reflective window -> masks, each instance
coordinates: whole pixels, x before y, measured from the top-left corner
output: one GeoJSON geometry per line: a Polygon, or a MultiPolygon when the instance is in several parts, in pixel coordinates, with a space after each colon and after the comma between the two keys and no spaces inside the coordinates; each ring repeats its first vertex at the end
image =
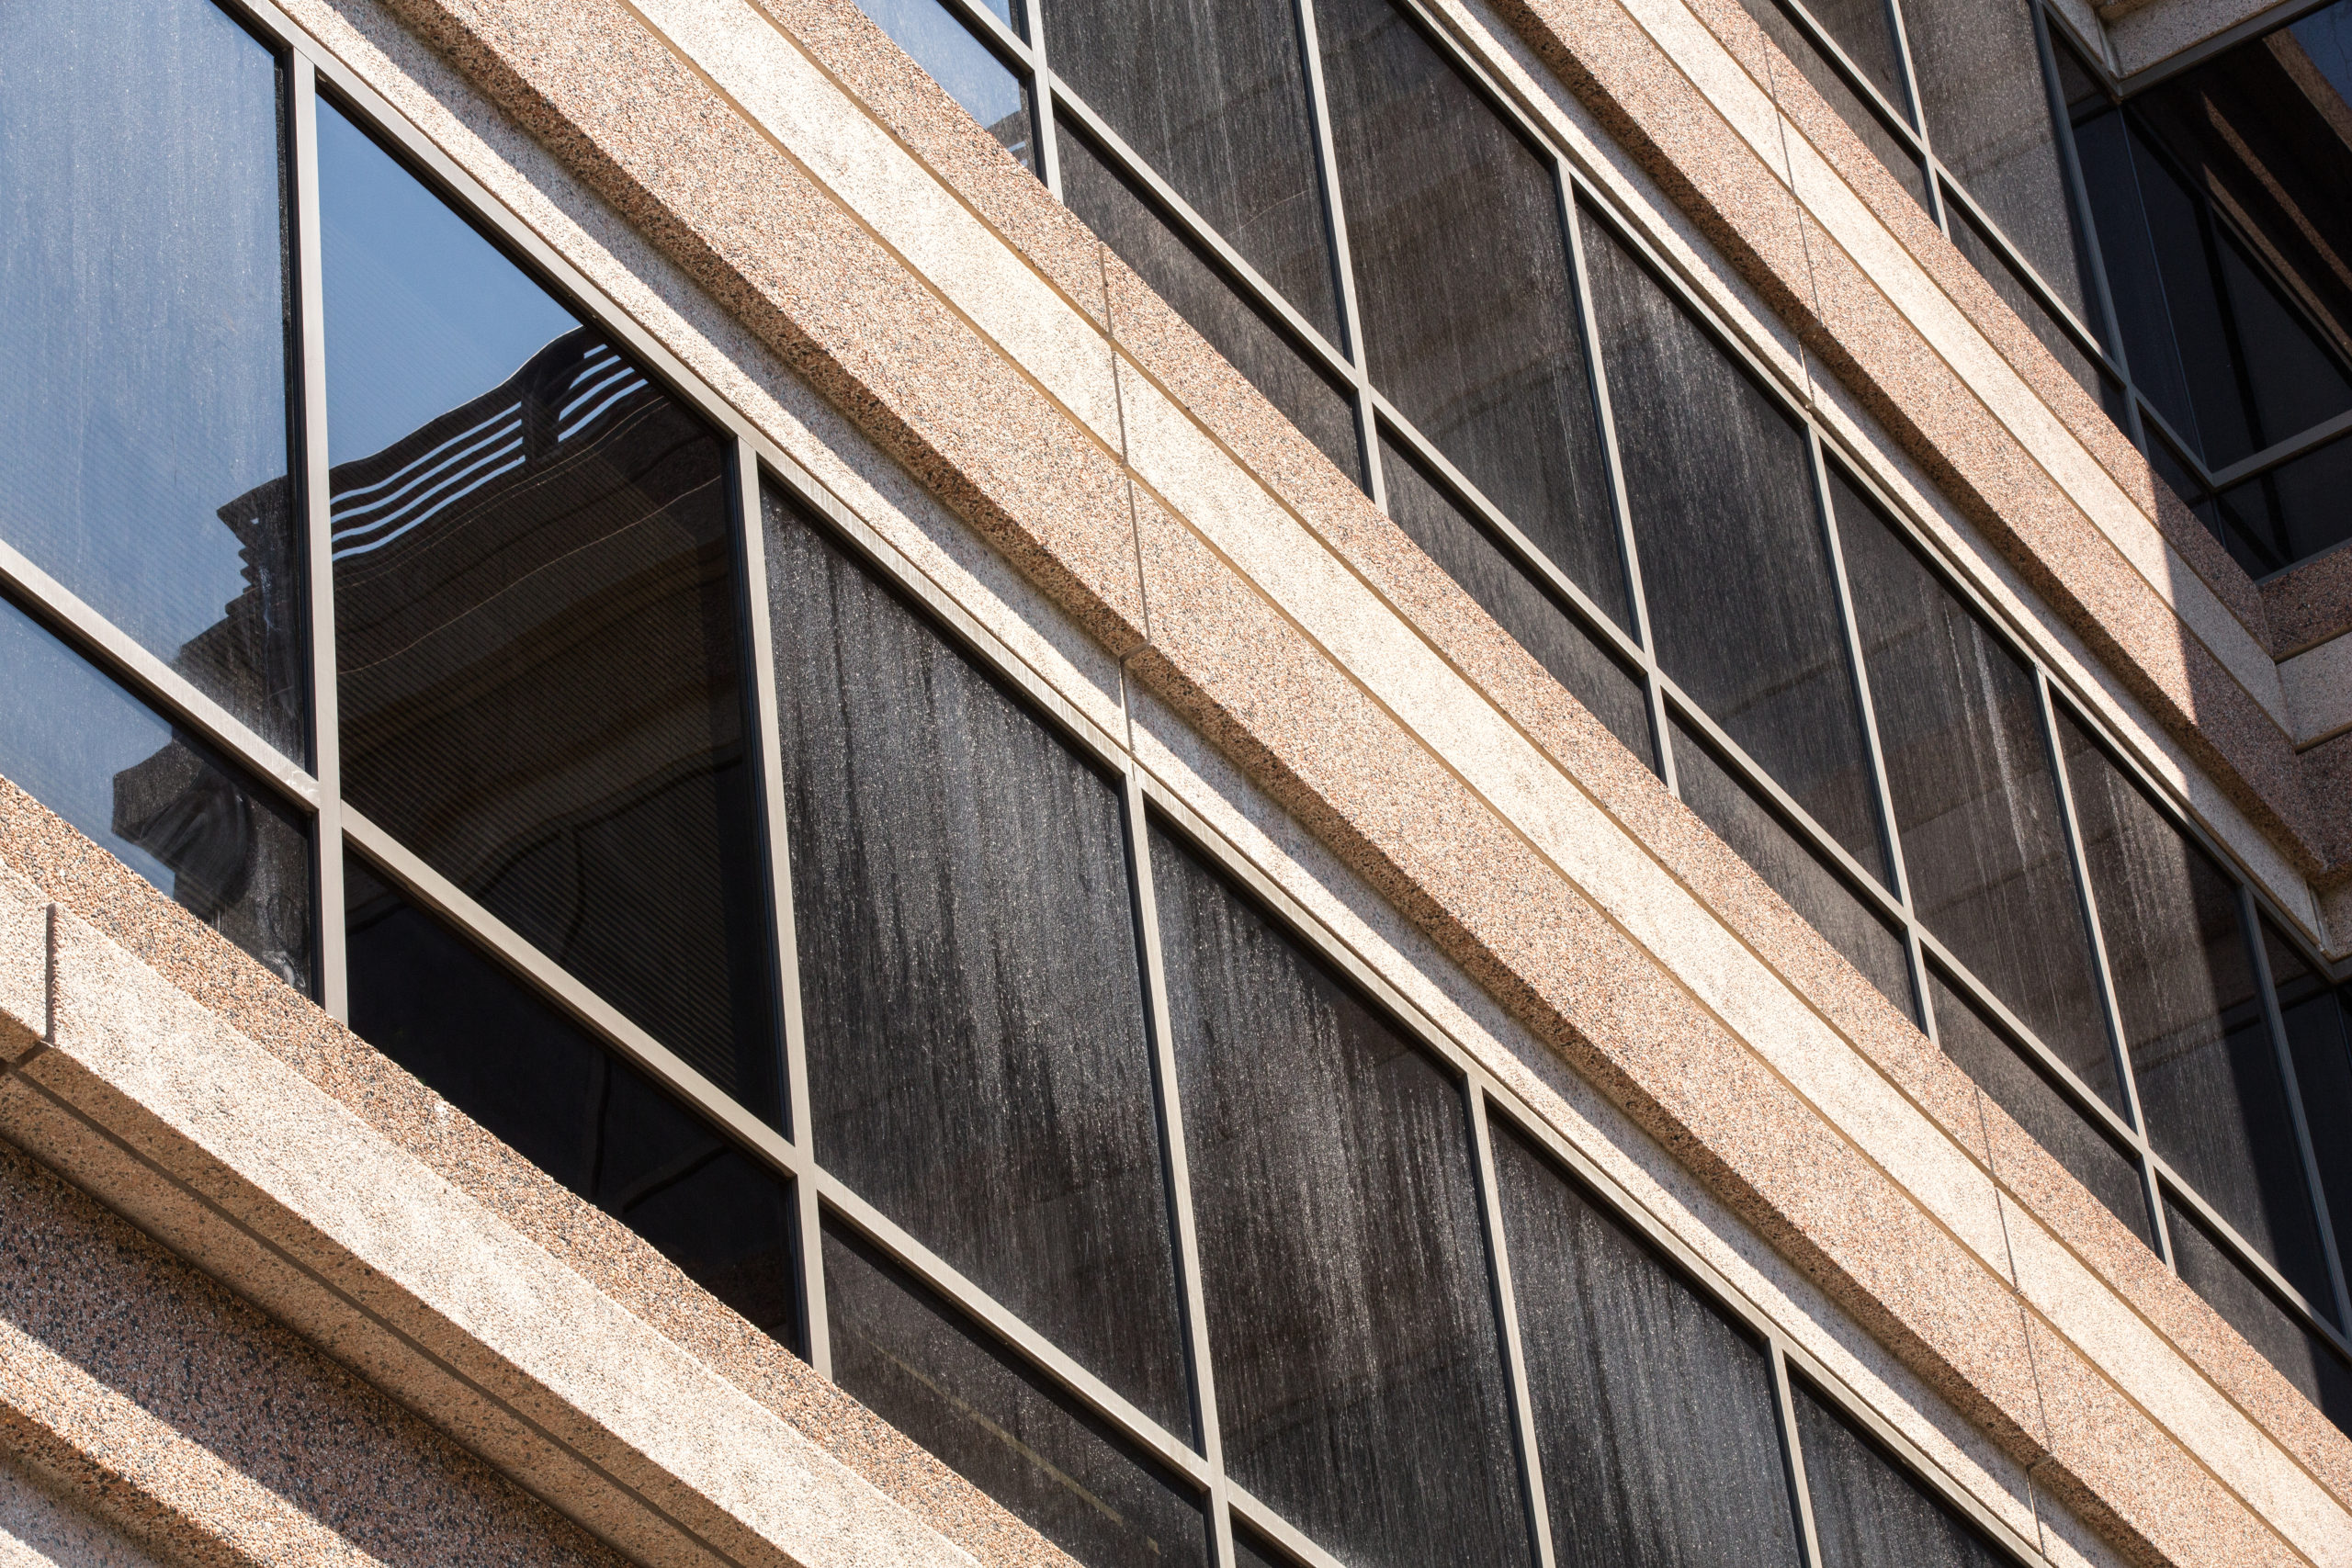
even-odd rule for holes
{"type": "Polygon", "coordinates": [[[312,985],[312,878],[309,825],[195,736],[139,701],[11,603],[0,598],[0,773],[300,991],[312,985]]]}
{"type": "MultiPolygon", "coordinates": [[[[860,7],[1025,168],[1036,169],[1030,93],[1026,84],[939,0],[859,0],[860,7]]],[[[1015,23],[1003,0],[990,6],[1010,26],[1015,23]]]]}
{"type": "Polygon", "coordinates": [[[288,321],[279,72],[269,51],[207,0],[22,0],[0,36],[0,536],[277,748],[299,760],[308,751],[300,523],[288,484],[288,321]]]}
{"type": "Polygon", "coordinates": [[[345,794],[353,805],[764,1120],[780,1116],[769,928],[742,705],[737,596],[722,444],[594,327],[582,325],[373,142],[322,107],[320,186],[326,228],[325,296],[330,428],[352,433],[331,440],[337,646],[345,794]]]}
{"type": "Polygon", "coordinates": [[[1227,1467],[1236,1480],[1344,1561],[1372,1568],[1449,1568],[1531,1562],[1461,1085],[1169,834],[1154,829],[1151,849],[1198,1227],[1202,1276],[1227,1467]]]}

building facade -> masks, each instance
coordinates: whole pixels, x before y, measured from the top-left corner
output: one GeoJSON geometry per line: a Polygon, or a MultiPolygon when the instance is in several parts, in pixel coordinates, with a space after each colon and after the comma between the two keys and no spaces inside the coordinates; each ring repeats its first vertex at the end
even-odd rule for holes
{"type": "Polygon", "coordinates": [[[0,1558],[11,1562],[1080,1563],[1091,1568],[2352,1564],[2352,0],[23,0],[0,14],[0,1558]]]}

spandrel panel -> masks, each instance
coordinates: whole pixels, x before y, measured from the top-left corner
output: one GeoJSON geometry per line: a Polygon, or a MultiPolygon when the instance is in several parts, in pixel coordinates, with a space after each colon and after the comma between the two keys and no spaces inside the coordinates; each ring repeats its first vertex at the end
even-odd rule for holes
{"type": "Polygon", "coordinates": [[[2237,887],[2131,784],[2068,710],[2058,710],[2067,771],[2124,1033],[2152,1147],[2245,1237],[2315,1299],[2326,1296],[2325,1272],[2290,1113],[2241,919],[2237,887]]]}
{"type": "Polygon", "coordinates": [[[1994,1549],[1871,1440],[1860,1435],[1803,1382],[1792,1380],[1792,1392],[1823,1568],[2009,1568],[2010,1559],[1994,1549]]]}
{"type": "Polygon", "coordinates": [[[322,104],[319,123],[328,378],[334,587],[345,792],[349,802],[759,1117],[776,1120],[780,1053],[773,1003],[773,955],[741,687],[741,649],[724,446],[592,326],[583,326],[356,127],[322,104]]]}
{"type": "Polygon", "coordinates": [[[1140,1458],[1102,1422],[863,1241],[830,1220],[823,1232],[823,1264],[834,1381],[843,1389],[1087,1568],[1209,1568],[1206,1520],[1200,1502],[1140,1458]]]}
{"type": "MultiPolygon", "coordinates": [[[[1748,13],[1806,77],[1807,81],[1923,209],[1928,206],[1926,179],[1917,158],[1894,132],[1891,131],[1841,72],[1775,0],[1742,0],[1748,13]]],[[[1879,35],[1883,38],[1884,12],[1875,0],[1863,0],[1842,7],[1865,25],[1858,28],[1868,40],[1867,16],[1876,12],[1879,35]]],[[[1878,84],[1893,104],[1905,103],[1902,94],[1886,81],[1878,84]]],[[[1891,55],[1884,57],[1891,76],[1891,55]]]]}
{"type": "Polygon", "coordinates": [[[2166,1221],[2179,1276],[2341,1429],[2352,1434],[2352,1371],[2329,1347],[2304,1326],[2238,1263],[2177,1202],[2166,1201],[2166,1221]]]}
{"type": "Polygon", "coordinates": [[[2352,1016],[2347,1016],[2344,993],[2331,987],[2266,921],[2264,940],[2320,1179],[2340,1258],[2352,1258],[2352,1016]]]}
{"type": "Polygon", "coordinates": [[[1696,733],[1678,721],[1673,727],[1676,775],[1681,799],[1907,1018],[1918,1018],[1905,942],[1860,896],[1718,759],[1696,733]]]}
{"type": "Polygon", "coordinates": [[[312,985],[312,874],[309,825],[190,732],[147,706],[5,598],[0,600],[0,776],[39,801],[297,989],[308,994],[312,985]]]}
{"type": "Polygon", "coordinates": [[[819,1158],[863,1197],[1171,1431],[1192,1436],[1121,791],[772,490],[763,508],[813,1131],[819,1158]]]}
{"type": "Polygon", "coordinates": [[[354,858],[345,858],[345,924],[353,1028],[365,1040],[560,1183],[626,1224],[714,1295],[787,1347],[801,1344],[789,1182],[756,1161],[478,949],[354,858]]]}
{"type": "Polygon", "coordinates": [[[1556,1561],[1564,1568],[1797,1568],[1801,1556],[1783,1469],[1773,1379],[1763,1348],[1731,1325],[1687,1282],[1591,1201],[1516,1132],[1498,1121],[1491,1128],[1497,1179],[1556,1561]]]}
{"type": "Polygon", "coordinates": [[[1629,626],[1625,580],[1554,171],[1497,114],[1390,0],[1332,0],[1317,7],[1330,114],[1371,376],[1376,385],[1470,481],[1611,617],[1629,626]]]}
{"type": "Polygon", "coordinates": [[[1479,525],[1393,442],[1383,440],[1382,470],[1390,516],[1432,559],[1646,765],[1656,766],[1647,701],[1638,677],[1623,666],[1499,540],[1479,525]]]}
{"type": "MultiPolygon", "coordinates": [[[[1036,164],[1029,86],[939,0],[859,0],[859,7],[1023,165],[1035,171],[1036,164]]],[[[1012,24],[1001,5],[991,7],[1012,24]]]]}
{"type": "Polygon", "coordinates": [[[1942,1049],[1996,1103],[2142,1240],[2153,1246],[2147,1198],[2135,1161],[2096,1128],[2092,1119],[1939,976],[1931,976],[1930,989],[1938,1038],[1942,1049]]]}
{"type": "Polygon", "coordinates": [[[1151,846],[1225,1460],[1232,1478],[1344,1562],[1368,1568],[1484,1568],[1532,1562],[1461,1086],[1171,834],[1154,827],[1151,846]]]}
{"type": "Polygon", "coordinates": [[[1588,215],[1583,223],[1586,258],[1651,626],[1661,666],[1724,731],[1874,875],[1888,875],[1843,617],[1836,596],[1804,434],[1778,401],[1753,382],[1604,227],[1588,215]]]}
{"type": "Polygon", "coordinates": [[[308,754],[300,528],[288,483],[288,305],[280,162],[280,77],[271,53],[208,0],[29,0],[9,7],[0,46],[0,537],[282,751],[300,760],[308,754]]]}
{"type": "Polygon", "coordinates": [[[1065,201],[1077,215],[1360,487],[1363,483],[1353,399],[1310,365],[1305,352],[1252,305],[1231,281],[1076,132],[1064,126],[1057,142],[1065,201]]]}
{"type": "Polygon", "coordinates": [[[2085,927],[2034,677],[2006,643],[1964,606],[1879,513],[1833,468],[1833,500],[1914,906],[1924,924],[2091,1089],[2120,1111],[2123,1103],[2085,927]]]}
{"type": "Polygon", "coordinates": [[[1044,9],[1052,68],[1125,143],[1330,342],[1342,343],[1332,251],[1318,178],[1299,29],[1290,0],[1058,0],[1044,9]]]}

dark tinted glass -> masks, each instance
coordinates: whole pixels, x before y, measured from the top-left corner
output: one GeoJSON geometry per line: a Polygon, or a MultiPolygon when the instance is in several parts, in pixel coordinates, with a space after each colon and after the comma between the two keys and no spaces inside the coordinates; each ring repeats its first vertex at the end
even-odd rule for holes
{"type": "MultiPolygon", "coordinates": [[[[861,9],[1025,167],[1035,168],[1029,87],[938,0],[859,0],[861,9]]],[[[1012,19],[1002,0],[989,7],[1010,23],[1012,19]]]]}
{"type": "Polygon", "coordinates": [[[2086,291],[2030,0],[1904,0],[1903,13],[1931,144],[1937,155],[2079,320],[2088,316],[2086,291]]]}
{"type": "Polygon", "coordinates": [[[2032,674],[2001,639],[1962,604],[1886,521],[1833,469],[1834,502],[1915,908],[1928,929],[2087,1084],[2119,1108],[2122,1106],[2032,674]]]}
{"type": "Polygon", "coordinates": [[[1800,805],[1873,873],[1884,877],[1885,861],[1842,615],[1838,604],[1804,435],[1779,402],[1756,385],[1600,222],[1586,220],[1585,249],[1653,635],[1662,667],[1800,805]]]}
{"type": "Polygon", "coordinates": [[[1876,1445],[1849,1425],[1801,1381],[1792,1390],[1823,1568],[2007,1568],[2009,1560],[1988,1544],[1876,1445]]]}
{"type": "Polygon", "coordinates": [[[298,524],[288,483],[287,326],[277,69],[269,52],[207,0],[28,0],[10,6],[0,40],[0,536],[286,753],[304,755],[307,728],[298,524]]]}
{"type": "Polygon", "coordinates": [[[2341,1429],[2352,1432],[2352,1370],[2316,1336],[2304,1327],[2177,1205],[2166,1202],[2167,1224],[2179,1276],[2341,1429]]]}
{"type": "Polygon", "coordinates": [[[1408,535],[1643,761],[1655,765],[1647,702],[1637,676],[1619,662],[1527,566],[1464,509],[1394,443],[1383,440],[1382,470],[1390,515],[1408,535]]]}
{"type": "Polygon", "coordinates": [[[1611,615],[1626,624],[1626,589],[1554,173],[1387,0],[1335,0],[1317,8],[1332,124],[1371,372],[1375,383],[1459,470],[1611,615]]]}
{"type": "Polygon", "coordinates": [[[1060,0],[1045,10],[1052,67],[1126,144],[1305,317],[1336,344],[1341,340],[1331,252],[1319,187],[1298,28],[1289,0],[1060,0]]]}
{"type": "Polygon", "coordinates": [[[1766,1353],[1507,1126],[1497,1122],[1491,1139],[1555,1554],[1562,1568],[1797,1568],[1799,1552],[1782,1464],[1775,1395],[1766,1353]]]}
{"type": "Polygon", "coordinates": [[[1292,1560],[1274,1548],[1257,1540],[1237,1524],[1234,1529],[1233,1542],[1236,1568],[1293,1568],[1292,1560]]]}
{"type": "Polygon", "coordinates": [[[312,882],[308,825],[198,739],[141,703],[5,599],[0,604],[0,775],[34,797],[298,989],[308,992],[311,983],[312,882]]]}
{"type": "Polygon", "coordinates": [[[823,1264],[834,1381],[900,1433],[920,1444],[1087,1568],[1207,1568],[1206,1521],[1198,1499],[1180,1491],[1071,1399],[859,1239],[828,1223],[823,1237],[823,1264]]]}
{"type": "Polygon", "coordinates": [[[1209,257],[1189,241],[1080,137],[1065,126],[1057,142],[1065,202],[1122,258],[1351,478],[1363,484],[1353,400],[1311,366],[1302,350],[1254,307],[1209,257]]]}
{"type": "Polygon", "coordinates": [[[2199,438],[2180,344],[2176,342],[2167,310],[2165,291],[2141,202],[2125,114],[2110,110],[2076,127],[2075,134],[2088,203],[2097,230],[2124,355],[2137,388],[2176,430],[2192,444],[2199,438]]]}
{"type": "Polygon", "coordinates": [[[1191,1433],[1121,792],[772,491],[763,504],[814,1136],[820,1159],[861,1194],[1171,1430],[1191,1433]]]}
{"type": "Polygon", "coordinates": [[[2352,511],[2344,499],[2352,492],[2352,441],[2339,440],[2223,492],[2223,502],[2237,522],[2255,532],[2282,563],[2297,560],[2352,537],[2352,511]]]}
{"type": "Polygon", "coordinates": [[[2234,884],[2148,802],[2064,709],[2059,710],[2066,764],[2121,1021],[2153,1148],[2308,1294],[2324,1298],[2325,1273],[2287,1098],[2253,969],[2234,884]]]}
{"type": "Polygon", "coordinates": [[[1888,101],[1907,116],[1908,101],[1896,63],[1893,28],[1885,0],[1813,0],[1806,7],[1838,46],[1888,101]]]}
{"type": "Polygon", "coordinates": [[[329,376],[337,635],[345,797],[499,917],[763,1118],[778,1116],[771,950],[740,685],[738,613],[723,446],[699,421],[655,387],[594,328],[580,325],[399,165],[322,105],[320,163],[329,376]]]}
{"type": "Polygon", "coordinates": [[[2107,1138],[2059,1088],[1938,976],[1930,976],[1935,1019],[1940,1046],[2015,1122],[2143,1241],[2151,1241],[2148,1203],[2135,1161],[2107,1138]]]}
{"type": "Polygon", "coordinates": [[[352,1026],[363,1038],[563,1185],[631,1227],[710,1292],[788,1347],[800,1345],[789,1182],[732,1142],[429,913],[347,857],[345,909],[352,1026]]]}
{"type": "MultiPolygon", "coordinates": [[[[1928,205],[1925,177],[1917,161],[1900,138],[1889,129],[1833,62],[1773,0],[1742,0],[1751,16],[1782,50],[1819,94],[1923,208],[1928,205]]],[[[1873,0],[1848,5],[1848,11],[1877,17],[1879,36],[1883,37],[1884,12],[1873,0]]],[[[1890,85],[1881,85],[1892,102],[1899,105],[1905,100],[1890,85]]]]}
{"type": "Polygon", "coordinates": [[[1485,1568],[1531,1562],[1461,1088],[1395,1028],[1170,835],[1155,829],[1151,842],[1226,1464],[1233,1477],[1344,1561],[1369,1568],[1485,1568]]]}
{"type": "Polygon", "coordinates": [[[1696,733],[1679,723],[1674,727],[1674,758],[1679,793],[1687,805],[1907,1017],[1917,1018],[1904,940],[1879,916],[1871,911],[1860,896],[1719,760],[1696,733]]]}
{"type": "Polygon", "coordinates": [[[2264,938],[2309,1133],[2340,1259],[2352,1257],[2352,1017],[2347,1017],[2344,993],[2330,987],[2266,922],[2264,938]]]}

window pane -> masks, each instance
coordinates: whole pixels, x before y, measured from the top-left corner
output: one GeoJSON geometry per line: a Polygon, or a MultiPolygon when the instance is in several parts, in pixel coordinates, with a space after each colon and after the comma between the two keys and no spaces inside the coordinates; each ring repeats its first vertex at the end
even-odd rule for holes
{"type": "Polygon", "coordinates": [[[201,740],[149,708],[10,603],[0,603],[0,775],[25,791],[299,990],[311,987],[312,880],[308,824],[214,753],[201,740]]]}
{"type": "Polygon", "coordinates": [[[1689,807],[1907,1017],[1917,1019],[1905,942],[1867,903],[1756,794],[1739,780],[1694,731],[1677,722],[1674,730],[1674,761],[1680,796],[1689,807]]]}
{"type": "MultiPolygon", "coordinates": [[[[1025,167],[1036,168],[1028,85],[939,0],[859,0],[860,8],[1025,167]]],[[[1012,22],[1001,0],[989,6],[1009,23],[1012,22]]]]}
{"type": "Polygon", "coordinates": [[[2352,1434],[2352,1370],[2318,1337],[2304,1327],[2177,1204],[2166,1201],[2167,1224],[2180,1277],[2341,1429],[2352,1434]]]}
{"type": "Polygon", "coordinates": [[[829,1222],[822,1239],[832,1371],[839,1385],[1087,1568],[1207,1568],[1209,1550],[1204,1509],[1130,1450],[1102,1422],[859,1239],[829,1222]]]}
{"type": "Polygon", "coordinates": [[[1330,0],[1317,8],[1332,124],[1372,378],[1455,467],[1608,614],[1627,625],[1625,581],[1553,168],[1500,119],[1389,0],[1330,0]]]}
{"type": "Polygon", "coordinates": [[[1585,221],[1585,248],[1653,635],[1662,667],[1787,793],[1875,874],[1887,874],[1850,660],[1803,433],[1779,402],[1756,385],[1599,222],[1585,221]]]}
{"type": "Polygon", "coordinates": [[[1075,213],[1351,479],[1363,485],[1353,400],[1316,369],[1285,333],[1252,306],[1239,289],[1075,132],[1064,126],[1058,142],[1065,200],[1075,213]]]}
{"type": "Polygon", "coordinates": [[[2352,511],[2344,499],[2352,492],[2352,440],[2339,440],[2225,491],[2222,499],[2233,516],[2256,532],[2283,562],[2296,561],[2352,537],[2352,511]]]}
{"type": "Polygon", "coordinates": [[[1812,0],[1805,7],[1890,104],[1907,115],[1907,100],[1896,62],[1894,37],[1886,0],[1812,0]]]}
{"type": "Polygon", "coordinates": [[[2066,710],[2059,710],[2066,765],[2133,1072],[2153,1148],[2310,1297],[2326,1298],[2326,1275],[2288,1102],[2241,921],[2237,886],[2142,795],[2066,710]]]}
{"type": "Polygon", "coordinates": [[[763,503],[814,1137],[820,1160],[865,1198],[1161,1423],[1192,1435],[1121,792],[821,534],[778,491],[763,503]]]}
{"type": "Polygon", "coordinates": [[[1364,1568],[1487,1568],[1532,1562],[1460,1085],[1169,833],[1154,829],[1151,843],[1226,1462],[1235,1479],[1342,1560],[1364,1568]]]}
{"type": "Polygon", "coordinates": [[[1057,0],[1045,10],[1052,68],[1203,219],[1332,343],[1341,343],[1333,261],[1319,185],[1298,28],[1290,0],[1057,0]]]}
{"type": "Polygon", "coordinates": [[[1821,1555],[1821,1568],[2004,1568],[2008,1562],[1869,1438],[1865,1438],[1800,1380],[1791,1387],[1821,1555]]]}
{"type": "Polygon", "coordinates": [[[28,0],[10,6],[0,47],[0,536],[285,753],[307,754],[299,523],[290,503],[278,72],[270,53],[207,0],[28,0]]]}
{"type": "Polygon", "coordinates": [[[1382,469],[1390,515],[1409,536],[1644,762],[1655,767],[1648,705],[1638,676],[1622,665],[1521,562],[1437,485],[1396,444],[1383,440],[1382,469]]]}
{"type": "Polygon", "coordinates": [[[1930,987],[1940,1048],[2009,1116],[2141,1239],[2153,1247],[2147,1200],[2135,1160],[2112,1144],[2048,1077],[1939,977],[1931,975],[1930,987]]]}
{"type": "Polygon", "coordinates": [[[2175,341],[2163,282],[2142,207],[2124,113],[2111,110],[2077,127],[2075,133],[2088,202],[2096,226],[2125,358],[2135,384],[2177,431],[2193,444],[2199,439],[2179,344],[2175,341]]]}
{"type": "Polygon", "coordinates": [[[582,326],[374,143],[322,105],[320,153],[329,378],[337,635],[345,795],[351,803],[762,1118],[777,1118],[772,947],[740,689],[741,659],[723,446],[692,413],[654,387],[595,327],[582,326]]]}
{"type": "MultiPolygon", "coordinates": [[[[1742,0],[1751,16],[1804,74],[1817,92],[1924,209],[1928,204],[1926,182],[1919,163],[1902,139],[1889,129],[1828,57],[1812,42],[1810,37],[1772,0],[1742,0]]],[[[1884,12],[1875,0],[1860,0],[1845,7],[1851,12],[1876,17],[1878,33],[1884,35],[1884,12]]],[[[1894,104],[1905,101],[1890,82],[1880,85],[1894,104]]],[[[1886,58],[1891,75],[1891,56],[1886,58]]]]}
{"type": "Polygon", "coordinates": [[[2266,921],[2264,937],[2309,1132],[2340,1258],[2352,1258],[2352,1018],[2347,1018],[2344,993],[2331,988],[2266,921]]]}
{"type": "Polygon", "coordinates": [[[352,1026],[367,1041],[558,1181],[628,1225],[718,1299],[788,1347],[801,1344],[789,1182],[720,1134],[633,1065],[602,1044],[469,942],[348,856],[345,907],[352,1026]]]}
{"type": "Polygon", "coordinates": [[[1775,1393],[1764,1350],[1584,1195],[1508,1124],[1496,1121],[1491,1138],[1555,1553],[1561,1568],[1615,1568],[1620,1563],[1672,1564],[1677,1568],[1797,1568],[1799,1551],[1782,1464],[1775,1393]]]}
{"type": "Polygon", "coordinates": [[[1878,513],[1833,468],[1833,497],[1914,905],[1926,926],[2090,1087],[2120,1110],[2123,1102],[2082,916],[2033,677],[2005,642],[1961,603],[1878,513]]]}

